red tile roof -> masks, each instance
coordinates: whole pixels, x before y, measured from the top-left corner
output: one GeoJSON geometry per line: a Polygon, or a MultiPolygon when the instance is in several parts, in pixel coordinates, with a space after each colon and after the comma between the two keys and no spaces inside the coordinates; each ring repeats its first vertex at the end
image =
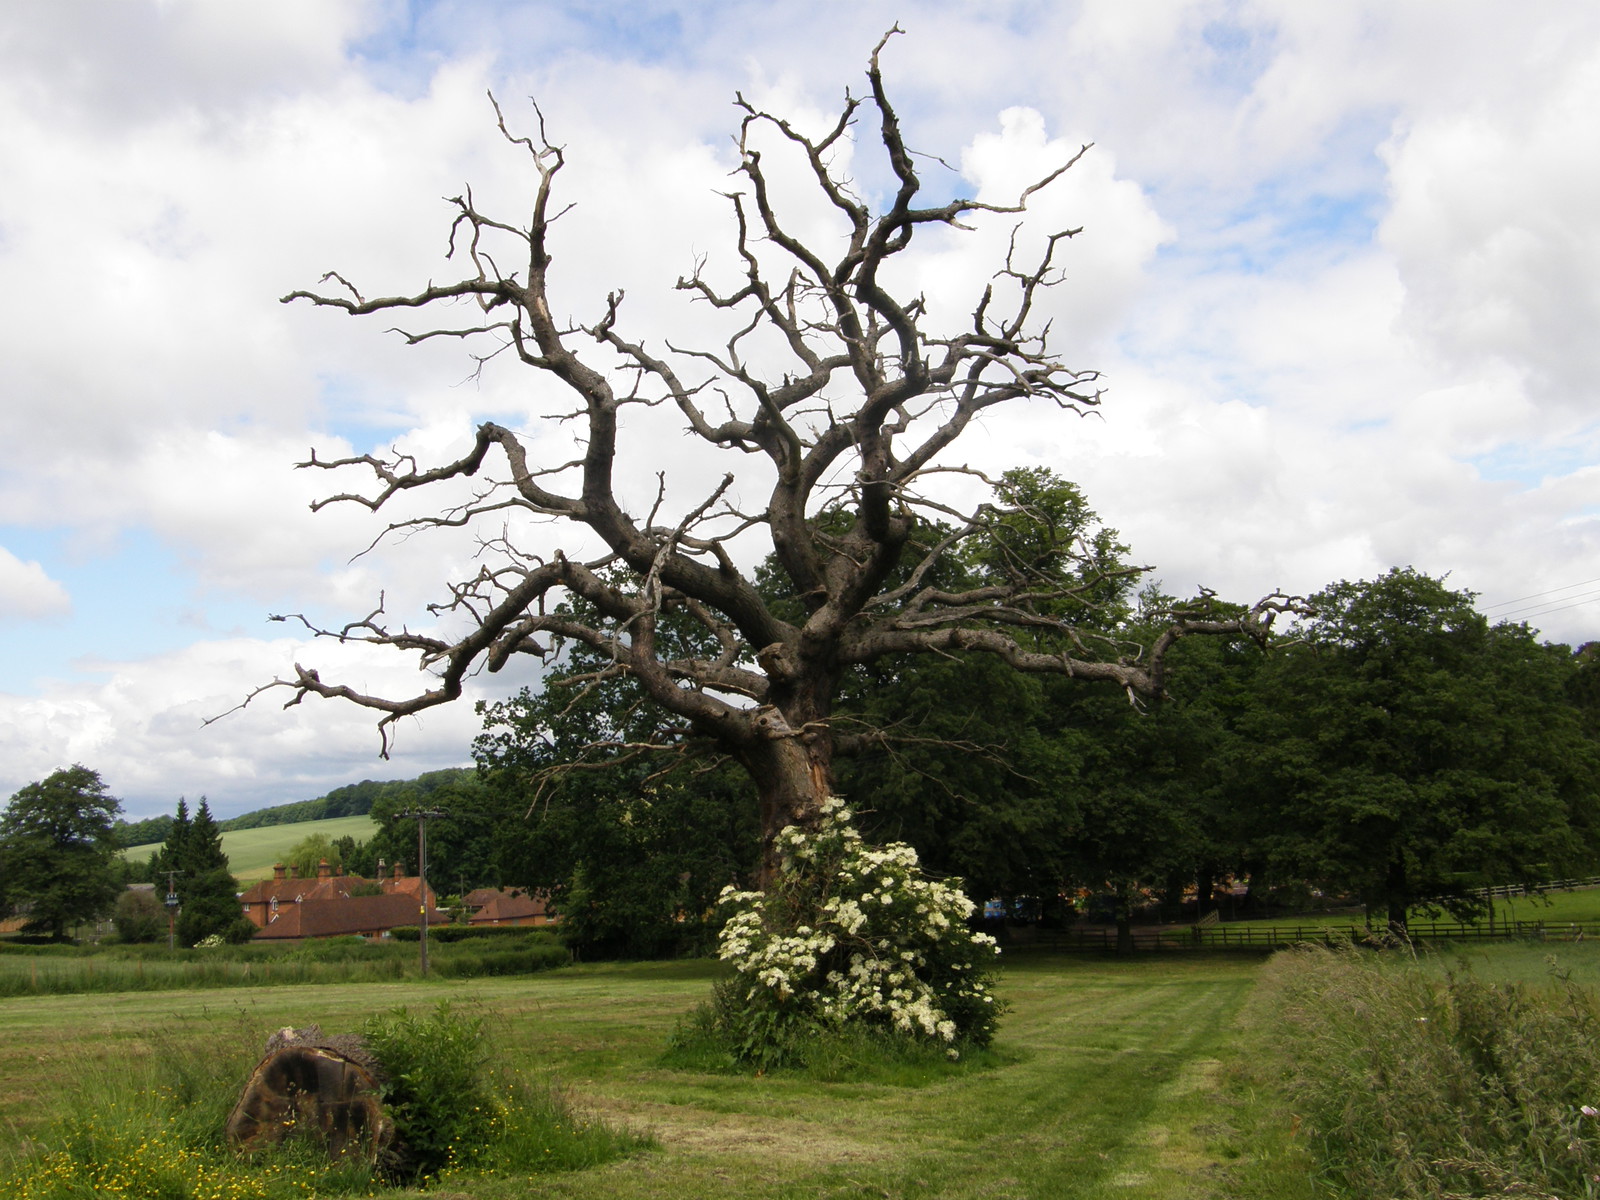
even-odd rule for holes
{"type": "MultiPolygon", "coordinates": [[[[415,897],[398,894],[324,899],[306,899],[296,903],[282,904],[264,927],[255,935],[258,940],[324,937],[358,934],[371,936],[396,927],[420,924],[421,912],[415,897]]],[[[449,915],[430,907],[429,918],[430,924],[447,924],[449,915]]]]}
{"type": "Polygon", "coordinates": [[[503,891],[483,889],[472,894],[473,898],[486,893],[478,908],[468,918],[468,924],[530,924],[549,919],[544,898],[536,895],[531,896],[521,890],[503,891]]]}
{"type": "MultiPolygon", "coordinates": [[[[374,882],[359,876],[330,874],[312,878],[276,878],[259,882],[240,894],[241,911],[260,927],[273,923],[275,913],[281,917],[285,907],[311,902],[338,901],[364,897],[352,897],[352,891],[373,888],[374,882]]],[[[422,881],[418,877],[392,876],[375,881],[385,895],[403,898],[416,909],[422,881]]],[[[427,890],[430,912],[438,902],[431,885],[427,890]]]]}

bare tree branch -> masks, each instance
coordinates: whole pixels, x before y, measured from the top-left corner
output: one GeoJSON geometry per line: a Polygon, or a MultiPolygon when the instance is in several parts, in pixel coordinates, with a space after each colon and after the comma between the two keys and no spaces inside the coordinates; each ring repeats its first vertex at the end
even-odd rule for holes
{"type": "MultiPolygon", "coordinates": [[[[962,199],[918,207],[921,182],[879,64],[894,27],[870,54],[865,96],[845,95],[837,119],[817,137],[738,96],[738,187],[725,195],[735,223],[730,277],[702,257],[676,287],[733,322],[718,345],[654,346],[627,331],[620,289],[590,323],[559,324],[548,288],[557,180],[566,160],[536,107],[536,134],[513,134],[496,102],[496,125],[532,167],[533,201],[526,225],[483,214],[469,189],[452,199],[447,258],[463,265],[459,281],[371,299],[335,271],[333,292],[295,291],[283,297],[360,316],[475,301],[483,317],[402,333],[409,345],[448,336],[479,346],[478,367],[506,351],[540,380],[548,420],[571,423],[581,452],[546,461],[541,442],[490,421],[478,426],[471,449],[453,462],[425,468],[408,455],[308,458],[301,467],[369,474],[371,488],[337,491],[312,507],[348,502],[382,514],[403,494],[477,478],[487,462],[504,463],[503,479],[475,486],[470,500],[393,521],[377,536],[501,523],[499,533],[481,537],[479,574],[452,584],[425,632],[390,628],[380,607],[363,620],[327,630],[295,617],[318,637],[415,651],[433,682],[417,694],[396,700],[325,682],[306,666],[249,694],[286,688],[291,706],[311,695],[345,700],[379,712],[385,752],[396,720],[457,699],[469,674],[574,643],[591,648],[607,665],[574,681],[579,688],[626,674],[677,728],[740,760],[758,784],[768,837],[789,822],[811,820],[832,786],[832,754],[877,735],[832,728],[832,707],[843,673],[856,665],[904,654],[989,654],[1020,670],[1108,682],[1139,698],[1162,694],[1167,650],[1186,635],[1265,637],[1295,598],[1270,596],[1239,617],[1201,610],[1177,612],[1149,645],[1130,645],[1123,598],[1142,569],[1125,565],[1082,515],[1058,529],[1046,507],[999,499],[965,509],[931,487],[950,474],[976,474],[942,458],[982,414],[1005,404],[1084,414],[1101,404],[1099,375],[1058,358],[1043,307],[1076,228],[1033,234],[1027,208],[1043,189],[1061,186],[1090,147],[1042,168],[1009,204],[962,199]],[[928,225],[965,229],[996,218],[1012,222],[1007,253],[971,306],[965,329],[935,329],[922,296],[896,292],[894,267],[928,225]],[[756,462],[765,498],[749,504],[749,470],[713,481],[658,479],[647,513],[630,512],[617,476],[626,407],[675,409],[693,440],[756,462]],[[876,213],[837,167],[869,111],[894,183],[886,209],[876,213]],[[789,155],[841,225],[839,238],[806,241],[772,164],[789,155]],[[520,550],[508,520],[520,512],[572,526],[590,561],[520,550]],[[765,537],[760,571],[750,570],[752,536],[765,537]]],[[[644,752],[633,743],[604,746],[608,754],[644,752]]]]}

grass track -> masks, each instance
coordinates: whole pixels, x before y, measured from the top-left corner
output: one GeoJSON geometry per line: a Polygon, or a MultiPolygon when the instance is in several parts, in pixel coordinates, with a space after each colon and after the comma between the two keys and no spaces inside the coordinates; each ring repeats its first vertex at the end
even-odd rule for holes
{"type": "Polygon", "coordinates": [[[663,1150],[589,1172],[539,1181],[489,1180],[451,1199],[720,1196],[772,1200],[825,1197],[1070,1200],[1128,1197],[1140,1200],[1293,1200],[1304,1195],[1306,1167],[1283,1148],[1287,1117],[1252,1096],[1238,1076],[1240,1033],[1234,1019],[1254,983],[1259,960],[1212,955],[1122,963],[1076,957],[1017,960],[1001,991],[1013,1006],[997,1046],[1009,1064],[992,1070],[942,1078],[919,1088],[700,1074],[661,1068],[657,1057],[676,1018],[704,997],[715,967],[706,963],[586,966],[537,977],[458,984],[418,982],[210,992],[23,998],[0,1001],[0,1120],[31,1133],[53,1076],[71,1074],[82,1059],[145,1053],[147,1031],[237,1023],[242,1037],[260,1038],[277,1026],[318,1021],[331,1030],[352,1029],[369,1012],[404,1004],[421,1010],[446,997],[488,1012],[499,1055],[559,1080],[581,1105],[656,1133],[663,1150]]]}

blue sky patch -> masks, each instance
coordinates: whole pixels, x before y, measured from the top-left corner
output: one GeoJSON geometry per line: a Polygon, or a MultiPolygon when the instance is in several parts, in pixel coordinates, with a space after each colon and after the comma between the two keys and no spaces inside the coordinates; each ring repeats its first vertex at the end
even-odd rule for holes
{"type": "Polygon", "coordinates": [[[1559,445],[1515,444],[1502,446],[1487,454],[1465,460],[1477,471],[1479,477],[1487,481],[1510,481],[1530,490],[1551,479],[1567,476],[1580,469],[1594,464],[1594,452],[1592,446],[1568,444],[1559,445]]]}
{"type": "Polygon", "coordinates": [[[62,678],[62,663],[69,665],[69,679],[84,680],[99,675],[85,668],[86,660],[127,660],[175,651],[202,639],[233,635],[274,636],[261,602],[203,594],[179,555],[146,530],[131,530],[118,535],[112,547],[88,552],[74,544],[70,531],[0,528],[0,543],[23,561],[38,561],[48,575],[66,589],[73,605],[70,615],[39,620],[3,622],[10,631],[7,654],[0,661],[0,693],[38,695],[43,678],[62,678]]]}

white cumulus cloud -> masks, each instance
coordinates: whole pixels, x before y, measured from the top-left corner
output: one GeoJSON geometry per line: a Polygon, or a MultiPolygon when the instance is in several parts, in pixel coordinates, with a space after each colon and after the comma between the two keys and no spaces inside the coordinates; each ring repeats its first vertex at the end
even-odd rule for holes
{"type": "Polygon", "coordinates": [[[34,620],[67,614],[71,609],[71,599],[65,587],[51,577],[37,561],[24,561],[0,545],[0,619],[34,620]]]}

